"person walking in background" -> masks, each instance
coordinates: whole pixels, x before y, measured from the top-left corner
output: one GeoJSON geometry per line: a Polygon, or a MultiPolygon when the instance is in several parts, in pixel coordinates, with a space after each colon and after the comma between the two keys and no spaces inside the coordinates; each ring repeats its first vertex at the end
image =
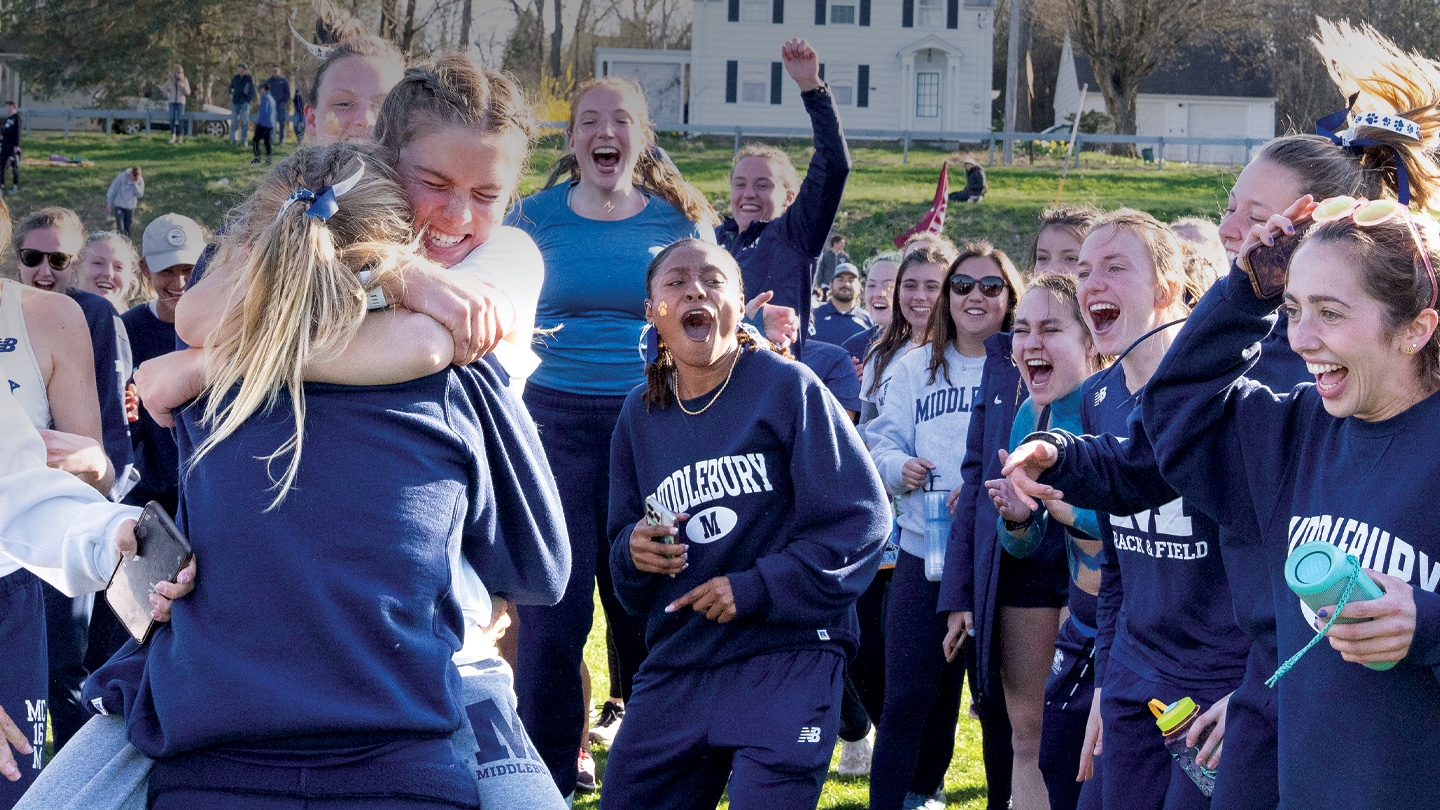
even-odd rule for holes
{"type": "Polygon", "coordinates": [[[829,239],[826,248],[822,253],[815,283],[816,288],[823,291],[828,289],[839,265],[843,263],[848,263],[852,261],[849,255],[845,252],[846,238],[841,234],[832,234],[829,239]]]}
{"type": "Polygon", "coordinates": [[[21,151],[20,144],[22,121],[15,102],[8,99],[5,104],[6,117],[0,127],[0,186],[3,186],[4,170],[8,167],[12,173],[12,183],[10,194],[18,193],[18,168],[21,151]]]}
{"type": "Polygon", "coordinates": [[[974,158],[966,157],[964,161],[966,176],[966,187],[960,191],[950,193],[949,200],[963,202],[981,202],[988,189],[988,184],[984,170],[974,158]]]}
{"type": "MultiPolygon", "coordinates": [[[[253,78],[249,73],[247,64],[242,62],[237,65],[236,74],[232,78],[230,85],[231,108],[232,112],[230,122],[230,140],[232,145],[243,146],[244,133],[250,129],[250,106],[256,95],[256,88],[253,78]]],[[[128,229],[124,232],[129,233],[128,229]]]]}
{"type": "Polygon", "coordinates": [[[282,69],[278,64],[272,67],[272,77],[267,80],[275,104],[274,129],[274,140],[276,147],[283,145],[285,132],[285,123],[288,118],[288,109],[291,96],[291,89],[288,80],[283,76],[282,69]]]}
{"type": "Polygon", "coordinates": [[[271,141],[272,133],[277,117],[277,106],[268,80],[260,86],[260,100],[252,144],[254,156],[250,165],[260,165],[260,143],[264,141],[266,157],[265,162],[267,166],[271,163],[272,145],[271,141]]]}
{"type": "Polygon", "coordinates": [[[830,300],[815,309],[812,314],[811,337],[815,340],[840,345],[855,334],[868,330],[872,324],[870,318],[859,303],[859,270],[848,261],[835,266],[833,276],[829,283],[830,300]]]}
{"type": "Polygon", "coordinates": [[[112,181],[106,194],[106,204],[107,216],[113,217],[116,225],[116,230],[127,237],[131,235],[134,212],[139,200],[144,195],[145,183],[141,167],[137,165],[128,168],[119,173],[112,181]]]}
{"type": "Polygon", "coordinates": [[[304,98],[301,91],[297,88],[294,94],[294,109],[292,120],[296,136],[296,148],[299,148],[302,144],[306,129],[305,106],[304,98]]]}
{"type": "Polygon", "coordinates": [[[186,103],[191,91],[191,86],[185,76],[182,66],[176,65],[173,70],[171,75],[162,83],[160,88],[165,97],[168,104],[169,122],[171,134],[170,144],[183,143],[184,136],[183,125],[183,119],[186,103]]]}

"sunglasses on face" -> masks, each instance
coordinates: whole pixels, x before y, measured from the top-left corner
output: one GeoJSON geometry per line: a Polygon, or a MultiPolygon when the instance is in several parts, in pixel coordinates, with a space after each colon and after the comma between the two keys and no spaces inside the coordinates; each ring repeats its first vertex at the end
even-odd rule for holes
{"type": "Polygon", "coordinates": [[[1342,195],[1324,200],[1311,212],[1311,219],[1318,224],[1345,219],[1349,219],[1354,225],[1361,228],[1378,226],[1399,217],[1405,222],[1428,275],[1431,288],[1429,308],[1435,308],[1440,287],[1437,283],[1437,278],[1426,249],[1421,241],[1408,207],[1394,200],[1386,199],[1370,200],[1342,195]]]}
{"type": "Polygon", "coordinates": [[[1001,296],[1005,291],[1007,286],[1005,280],[998,276],[987,276],[978,280],[967,274],[957,274],[951,276],[949,280],[950,290],[956,294],[963,296],[970,294],[978,284],[983,296],[989,298],[995,298],[1001,296]]]}
{"type": "Polygon", "coordinates": [[[20,249],[18,253],[18,258],[23,265],[29,267],[38,267],[42,261],[48,260],[50,267],[56,271],[62,271],[69,267],[73,259],[73,255],[57,251],[49,252],[32,249],[20,249]]]}

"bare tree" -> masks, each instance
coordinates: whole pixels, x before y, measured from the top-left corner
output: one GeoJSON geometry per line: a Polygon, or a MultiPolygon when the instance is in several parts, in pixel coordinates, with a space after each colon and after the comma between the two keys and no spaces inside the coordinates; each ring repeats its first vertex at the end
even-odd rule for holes
{"type": "Polygon", "coordinates": [[[1135,134],[1137,119],[1137,96],[1140,83],[1166,62],[1177,55],[1183,46],[1202,37],[1216,38],[1239,29],[1257,18],[1258,5],[1251,0],[1065,0],[1075,46],[1089,57],[1108,112],[1115,121],[1117,134],[1135,134]]]}
{"type": "Polygon", "coordinates": [[[562,79],[564,74],[562,63],[563,55],[563,5],[562,0],[553,0],[554,24],[551,34],[550,55],[550,65],[551,75],[558,80],[562,79]]]}
{"type": "Polygon", "coordinates": [[[460,23],[459,46],[460,53],[464,55],[468,54],[471,44],[471,28],[473,13],[473,0],[463,0],[460,23]]]}

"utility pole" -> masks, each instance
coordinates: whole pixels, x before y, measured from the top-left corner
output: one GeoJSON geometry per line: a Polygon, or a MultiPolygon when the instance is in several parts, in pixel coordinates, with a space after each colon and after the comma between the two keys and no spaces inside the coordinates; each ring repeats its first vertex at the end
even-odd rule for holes
{"type": "MultiPolygon", "coordinates": [[[[1007,132],[1014,130],[1019,93],[1019,58],[1023,20],[1023,0],[1010,0],[1010,17],[1007,48],[1006,82],[1003,93],[1004,113],[1004,128],[1007,132]]],[[[1007,140],[1003,143],[1002,161],[1004,165],[1011,165],[1013,158],[1013,141],[1007,140]]]]}

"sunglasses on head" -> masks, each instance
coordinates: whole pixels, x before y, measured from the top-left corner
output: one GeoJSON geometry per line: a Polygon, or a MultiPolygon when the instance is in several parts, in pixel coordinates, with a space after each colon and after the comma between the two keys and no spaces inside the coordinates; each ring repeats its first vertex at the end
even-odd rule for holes
{"type": "Polygon", "coordinates": [[[955,274],[950,277],[949,284],[952,292],[962,296],[968,295],[979,285],[982,295],[988,298],[995,298],[1001,296],[1007,288],[1005,280],[998,276],[986,276],[978,280],[967,274],[955,274]]]}
{"type": "Polygon", "coordinates": [[[38,267],[42,261],[48,260],[50,267],[56,271],[64,271],[73,261],[73,255],[57,251],[50,252],[31,249],[20,249],[17,254],[21,263],[28,267],[38,267]]]}
{"type": "Polygon", "coordinates": [[[1345,196],[1336,196],[1320,202],[1311,214],[1311,219],[1318,224],[1347,219],[1358,227],[1374,227],[1400,217],[1406,224],[1427,273],[1431,287],[1429,308],[1435,308],[1440,287],[1437,283],[1437,277],[1426,250],[1414,225],[1414,219],[1408,207],[1398,201],[1389,199],[1370,200],[1345,196]]]}

